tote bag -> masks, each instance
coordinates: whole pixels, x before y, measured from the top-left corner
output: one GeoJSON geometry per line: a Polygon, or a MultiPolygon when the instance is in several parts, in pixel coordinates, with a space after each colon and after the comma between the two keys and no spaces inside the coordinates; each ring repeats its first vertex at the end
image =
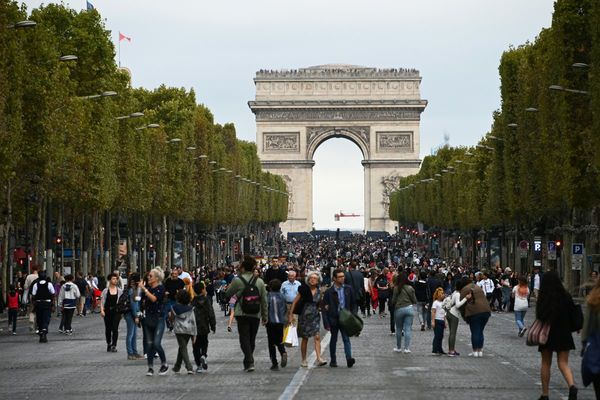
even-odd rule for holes
{"type": "Polygon", "coordinates": [[[539,321],[541,320],[536,319],[530,327],[528,332],[526,344],[529,346],[534,346],[545,345],[548,339],[550,324],[539,321]]]}

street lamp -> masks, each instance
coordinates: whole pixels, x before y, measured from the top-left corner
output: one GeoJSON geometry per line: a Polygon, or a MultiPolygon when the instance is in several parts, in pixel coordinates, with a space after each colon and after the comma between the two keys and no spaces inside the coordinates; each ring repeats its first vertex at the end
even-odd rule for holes
{"type": "Polygon", "coordinates": [[[169,144],[173,144],[181,142],[183,140],[180,138],[173,138],[167,141],[169,144]]]}
{"type": "Polygon", "coordinates": [[[99,94],[84,96],[81,98],[86,99],[93,99],[100,98],[117,96],[117,92],[113,91],[106,91],[99,94]]]}
{"type": "Polygon", "coordinates": [[[528,112],[538,112],[539,110],[537,108],[533,107],[528,107],[530,108],[526,108],[525,111],[528,112]]]}
{"type": "Polygon", "coordinates": [[[492,135],[488,135],[487,137],[494,140],[500,141],[504,141],[504,139],[502,138],[497,137],[492,135]]]}
{"type": "MultiPolygon", "coordinates": [[[[150,124],[142,126],[135,128],[135,130],[143,130],[148,128],[149,129],[155,129],[160,127],[160,125],[158,124],[152,123],[154,124],[150,124]]],[[[179,141],[182,139],[174,139],[173,140],[179,141]]]]}
{"type": "Polygon", "coordinates": [[[572,64],[572,67],[575,68],[589,68],[589,64],[585,63],[582,63],[579,62],[572,64]]]}
{"type": "Polygon", "coordinates": [[[38,24],[34,21],[26,20],[15,23],[7,25],[7,29],[17,29],[32,28],[36,26],[38,24]]]}
{"type": "Polygon", "coordinates": [[[585,95],[589,95],[589,92],[587,91],[574,89],[566,88],[562,87],[564,86],[556,85],[553,85],[549,86],[550,91],[551,90],[558,91],[562,91],[572,93],[585,95]]]}
{"type": "Polygon", "coordinates": [[[197,150],[196,149],[196,147],[194,146],[190,146],[186,147],[186,150],[191,151],[197,150]]]}
{"type": "Polygon", "coordinates": [[[121,120],[137,118],[145,116],[143,112],[135,112],[128,115],[124,115],[122,116],[116,117],[116,120],[121,120]]]}
{"type": "Polygon", "coordinates": [[[516,123],[511,123],[507,124],[508,127],[513,128],[517,128],[518,126],[518,124],[516,123]]]}

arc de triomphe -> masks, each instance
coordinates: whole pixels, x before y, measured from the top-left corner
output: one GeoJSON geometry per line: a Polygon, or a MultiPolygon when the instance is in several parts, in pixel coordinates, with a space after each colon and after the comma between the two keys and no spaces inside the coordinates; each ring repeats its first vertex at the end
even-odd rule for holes
{"type": "Polygon", "coordinates": [[[283,233],[312,231],[313,201],[313,155],[320,144],[333,137],[347,138],[356,144],[363,154],[364,178],[364,212],[365,230],[394,232],[394,224],[388,216],[389,194],[396,188],[399,178],[418,172],[421,161],[419,157],[419,135],[420,115],[428,102],[421,99],[419,89],[421,78],[418,71],[413,69],[380,69],[348,65],[324,65],[294,70],[258,71],[255,78],[256,98],[248,103],[256,118],[257,134],[256,142],[262,166],[265,170],[282,176],[287,184],[290,195],[288,219],[282,226],[283,233]]]}

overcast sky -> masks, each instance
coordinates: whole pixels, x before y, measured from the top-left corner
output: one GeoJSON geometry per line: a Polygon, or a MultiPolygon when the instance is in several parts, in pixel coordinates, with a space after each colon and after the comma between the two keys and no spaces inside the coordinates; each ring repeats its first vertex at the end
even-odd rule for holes
{"type": "MultiPolygon", "coordinates": [[[[511,45],[518,45],[534,40],[542,28],[550,26],[553,6],[552,0],[126,0],[90,0],[106,21],[116,45],[119,31],[132,38],[131,43],[121,42],[121,63],[132,70],[134,86],[153,88],[161,84],[195,89],[198,101],[207,105],[220,123],[235,122],[239,138],[254,141],[256,133],[253,115],[246,104],[254,97],[254,73],[260,69],[289,69],[329,63],[343,63],[385,68],[417,68],[422,76],[421,96],[430,102],[421,120],[421,156],[429,155],[431,148],[443,142],[444,133],[450,135],[450,145],[473,145],[490,128],[492,112],[499,108],[499,90],[498,67],[500,56],[511,45]]],[[[360,151],[354,144],[343,139],[331,139],[318,149],[315,156],[314,218],[316,227],[340,227],[363,228],[362,218],[349,218],[339,223],[333,223],[333,214],[338,211],[363,213],[363,176],[360,151]]],[[[85,9],[85,0],[66,1],[74,9],[85,9]]],[[[39,6],[43,1],[25,1],[29,8],[39,6]]]]}

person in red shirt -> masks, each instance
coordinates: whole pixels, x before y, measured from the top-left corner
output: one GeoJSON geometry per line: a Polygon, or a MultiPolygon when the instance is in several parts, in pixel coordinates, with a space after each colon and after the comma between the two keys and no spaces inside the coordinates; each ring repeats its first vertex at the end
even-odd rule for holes
{"type": "Polygon", "coordinates": [[[9,289],[7,296],[8,312],[9,320],[8,318],[9,330],[12,324],[12,334],[16,336],[16,330],[17,318],[19,307],[19,296],[16,290],[14,285],[10,284],[9,289]]]}

